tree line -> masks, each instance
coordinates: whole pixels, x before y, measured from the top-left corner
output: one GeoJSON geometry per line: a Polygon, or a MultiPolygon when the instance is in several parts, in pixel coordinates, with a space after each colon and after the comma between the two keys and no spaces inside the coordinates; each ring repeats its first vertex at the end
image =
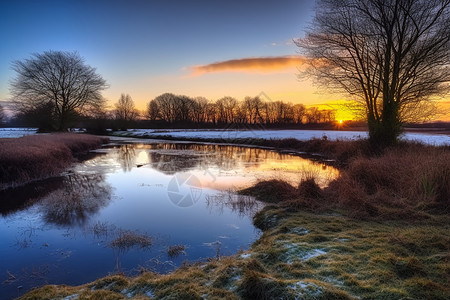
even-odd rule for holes
{"type": "Polygon", "coordinates": [[[144,111],[140,111],[136,108],[133,100],[129,94],[122,94],[112,110],[96,110],[94,114],[84,114],[91,122],[95,120],[107,123],[107,127],[122,130],[129,128],[174,126],[187,127],[222,127],[232,124],[281,126],[290,125],[331,123],[335,121],[335,109],[320,109],[316,107],[307,108],[302,104],[294,104],[290,102],[278,101],[265,101],[258,96],[254,97],[246,97],[240,101],[234,97],[226,96],[214,101],[203,97],[191,97],[184,95],[176,95],[172,93],[164,93],[149,101],[144,111]]]}
{"type": "Polygon", "coordinates": [[[272,124],[276,125],[314,123],[322,123],[333,122],[335,119],[335,111],[331,109],[320,109],[316,107],[307,108],[302,104],[294,104],[289,102],[277,101],[267,101],[258,96],[254,97],[246,97],[240,101],[235,98],[229,96],[223,97],[215,101],[209,100],[203,97],[192,98],[184,95],[177,95],[170,93],[165,93],[148,102],[146,116],[150,121],[163,121],[168,123],[185,122],[189,122],[199,124],[229,124],[233,123],[246,124],[272,124]]]}
{"type": "Polygon", "coordinates": [[[164,93],[148,102],[145,111],[138,112],[130,95],[122,94],[120,98],[114,105],[114,110],[104,113],[105,118],[109,119],[112,128],[123,129],[134,127],[149,127],[178,126],[213,127],[217,126],[222,127],[232,124],[281,126],[290,125],[331,123],[335,121],[335,109],[320,109],[316,107],[307,108],[302,104],[294,104],[290,102],[278,101],[265,101],[258,96],[254,97],[246,97],[241,101],[230,96],[226,96],[214,101],[203,97],[191,97],[184,95],[176,95],[172,93],[164,93]]]}
{"type": "MultiPolygon", "coordinates": [[[[125,130],[129,128],[174,126],[201,127],[223,127],[231,124],[276,126],[331,123],[335,121],[335,109],[320,109],[316,107],[306,107],[302,104],[280,101],[270,101],[264,100],[259,97],[245,97],[242,101],[228,95],[217,100],[210,100],[204,97],[191,97],[184,95],[177,95],[170,93],[165,93],[156,97],[147,103],[145,110],[141,111],[137,109],[133,100],[129,94],[122,94],[112,108],[108,108],[105,101],[94,107],[86,107],[82,110],[73,110],[70,115],[65,116],[64,125],[68,127],[84,127],[102,129],[110,128],[120,130],[125,130]]],[[[14,125],[23,125],[37,127],[44,131],[50,131],[57,128],[54,118],[54,104],[50,102],[43,102],[38,105],[27,107],[22,106],[10,123],[14,125]]]]}

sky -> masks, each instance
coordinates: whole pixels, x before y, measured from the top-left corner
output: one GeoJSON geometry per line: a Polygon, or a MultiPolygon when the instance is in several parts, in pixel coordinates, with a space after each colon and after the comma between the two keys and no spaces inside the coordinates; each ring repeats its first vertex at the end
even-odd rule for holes
{"type": "MultiPolygon", "coordinates": [[[[247,96],[263,95],[269,101],[283,100],[308,105],[319,105],[323,108],[334,108],[343,98],[337,95],[321,92],[308,81],[299,81],[298,76],[300,64],[299,49],[292,40],[302,36],[314,15],[314,0],[247,1],[243,0],[214,1],[198,0],[189,1],[171,0],[162,1],[134,0],[1,0],[0,8],[0,101],[10,100],[9,83],[14,76],[11,66],[12,61],[29,58],[32,53],[41,53],[48,50],[63,51],[77,51],[85,60],[86,64],[96,68],[110,86],[103,94],[111,106],[119,99],[122,93],[129,94],[139,109],[143,109],[150,100],[165,92],[187,95],[192,97],[203,96],[214,101],[225,96],[232,96],[240,100],[247,96]]],[[[341,110],[337,117],[346,119],[351,117],[341,110]]]]}

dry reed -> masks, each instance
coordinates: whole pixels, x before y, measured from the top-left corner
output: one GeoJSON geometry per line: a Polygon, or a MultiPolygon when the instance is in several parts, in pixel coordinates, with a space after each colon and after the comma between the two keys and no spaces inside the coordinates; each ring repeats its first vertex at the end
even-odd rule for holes
{"type": "Polygon", "coordinates": [[[74,161],[76,157],[86,153],[91,150],[99,147],[109,140],[101,137],[79,134],[60,133],[60,134],[26,136],[21,138],[13,139],[0,139],[0,189],[21,185],[34,180],[42,179],[54,176],[58,174],[70,165],[74,161]]]}

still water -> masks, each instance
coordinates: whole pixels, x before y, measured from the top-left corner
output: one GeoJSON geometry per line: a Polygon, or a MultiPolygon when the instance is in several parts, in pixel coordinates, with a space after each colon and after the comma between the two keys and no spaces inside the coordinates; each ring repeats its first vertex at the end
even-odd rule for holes
{"type": "Polygon", "coordinates": [[[334,168],[293,155],[283,154],[268,150],[224,145],[204,145],[188,143],[142,142],[119,140],[95,151],[90,159],[76,165],[60,177],[50,179],[16,189],[1,192],[0,221],[0,295],[6,299],[20,296],[31,288],[45,284],[64,284],[77,285],[92,281],[99,277],[118,272],[136,276],[141,270],[150,270],[161,273],[171,272],[185,261],[191,262],[202,261],[219,256],[234,254],[241,249],[245,250],[257,239],[260,233],[252,224],[252,215],[264,205],[251,198],[237,195],[234,191],[247,187],[263,179],[284,178],[296,184],[304,177],[314,175],[323,187],[339,174],[334,168]],[[178,255],[169,256],[168,248],[177,245],[184,246],[178,255]],[[127,236],[137,237],[136,242],[127,243],[120,239],[127,236]]]}

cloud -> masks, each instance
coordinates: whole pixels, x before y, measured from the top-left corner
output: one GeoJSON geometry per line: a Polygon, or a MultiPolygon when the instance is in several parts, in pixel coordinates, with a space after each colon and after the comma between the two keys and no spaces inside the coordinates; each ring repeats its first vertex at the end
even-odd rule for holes
{"type": "Polygon", "coordinates": [[[298,67],[303,64],[304,60],[301,56],[281,56],[277,57],[266,57],[246,58],[230,60],[203,65],[199,65],[190,67],[191,75],[196,76],[207,73],[224,72],[239,72],[262,73],[269,73],[278,72],[295,67],[298,67]]]}

